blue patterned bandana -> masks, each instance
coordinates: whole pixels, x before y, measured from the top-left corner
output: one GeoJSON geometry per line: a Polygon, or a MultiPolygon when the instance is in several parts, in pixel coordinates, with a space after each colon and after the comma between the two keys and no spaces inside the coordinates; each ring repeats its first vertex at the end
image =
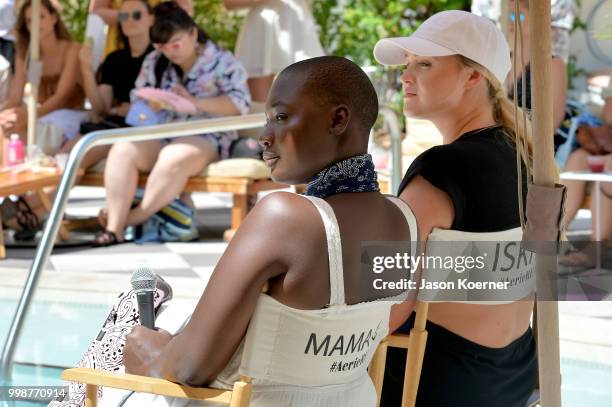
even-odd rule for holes
{"type": "Polygon", "coordinates": [[[377,180],[377,175],[371,155],[367,154],[362,154],[345,159],[334,164],[317,173],[307,185],[305,194],[321,198],[325,198],[331,195],[342,193],[361,192],[379,192],[379,186],[377,180]]]}

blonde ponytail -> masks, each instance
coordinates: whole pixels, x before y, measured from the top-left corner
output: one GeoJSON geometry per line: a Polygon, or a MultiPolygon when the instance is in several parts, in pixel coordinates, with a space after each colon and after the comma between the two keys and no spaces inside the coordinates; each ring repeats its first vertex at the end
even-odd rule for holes
{"type": "MultiPolygon", "coordinates": [[[[481,65],[463,56],[459,56],[463,64],[477,71],[483,75],[487,81],[489,98],[493,111],[493,115],[495,122],[503,126],[511,141],[515,144],[519,161],[525,165],[528,175],[532,173],[532,158],[533,148],[531,123],[529,119],[524,120],[522,128],[518,126],[518,117],[524,116],[521,108],[517,108],[516,113],[513,102],[508,99],[505,89],[497,79],[485,68],[481,65]]],[[[521,171],[520,165],[517,170],[521,171]]]]}
{"type": "MultiPolygon", "coordinates": [[[[533,155],[532,129],[531,122],[526,113],[507,97],[506,91],[500,82],[485,68],[481,65],[465,57],[459,55],[462,64],[475,70],[482,74],[487,80],[489,97],[493,112],[495,122],[502,125],[511,142],[515,144],[517,155],[517,176],[518,182],[517,189],[517,193],[519,200],[519,213],[522,227],[525,221],[523,206],[524,199],[522,185],[522,165],[524,165],[528,184],[532,183],[533,155]]],[[[553,168],[550,169],[558,182],[559,176],[559,170],[556,164],[553,164],[553,168]]],[[[523,95],[525,95],[525,81],[523,81],[523,95]]],[[[523,107],[525,102],[523,99],[523,107]]]]}

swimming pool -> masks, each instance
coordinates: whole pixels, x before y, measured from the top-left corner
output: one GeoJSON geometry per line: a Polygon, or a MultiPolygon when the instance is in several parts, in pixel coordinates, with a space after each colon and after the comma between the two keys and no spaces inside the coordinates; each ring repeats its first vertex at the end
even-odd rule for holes
{"type": "MultiPolygon", "coordinates": [[[[93,337],[97,334],[100,326],[110,309],[107,304],[91,304],[57,301],[34,301],[15,355],[15,362],[11,385],[60,385],[62,381],[59,377],[63,369],[75,365],[93,337]]],[[[612,407],[612,366],[566,358],[561,358],[562,382],[563,407],[612,407]]],[[[16,300],[0,299],[0,344],[3,344],[16,306],[16,300]]],[[[41,406],[38,404],[21,402],[16,404],[17,407],[41,406]]]]}

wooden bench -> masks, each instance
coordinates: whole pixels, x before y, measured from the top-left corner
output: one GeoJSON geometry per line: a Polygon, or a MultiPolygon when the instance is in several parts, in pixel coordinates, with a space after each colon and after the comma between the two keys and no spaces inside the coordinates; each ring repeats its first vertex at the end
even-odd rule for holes
{"type": "MultiPolygon", "coordinates": [[[[231,213],[231,228],[225,231],[224,240],[230,240],[233,235],[255,203],[258,192],[287,188],[288,185],[276,183],[270,179],[270,171],[261,160],[249,158],[235,158],[219,161],[212,164],[199,175],[189,179],[184,190],[186,192],[220,192],[231,193],[233,202],[231,213]]],[[[92,171],[86,173],[77,184],[81,186],[103,187],[103,165],[96,165],[92,171]]],[[[148,175],[140,175],[139,180],[139,187],[145,187],[148,175]]]]}

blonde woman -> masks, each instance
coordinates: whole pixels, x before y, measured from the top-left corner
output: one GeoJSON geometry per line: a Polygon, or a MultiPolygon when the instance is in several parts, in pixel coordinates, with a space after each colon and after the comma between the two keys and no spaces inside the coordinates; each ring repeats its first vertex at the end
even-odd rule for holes
{"type": "MultiPolygon", "coordinates": [[[[482,240],[496,243],[520,241],[522,236],[517,185],[521,185],[525,197],[527,184],[525,162],[529,163],[529,157],[522,157],[522,179],[517,175],[516,139],[528,144],[529,136],[515,136],[512,103],[507,99],[502,83],[511,69],[510,49],[502,33],[486,18],[460,11],[445,11],[432,16],[410,37],[382,39],[375,47],[374,56],[384,65],[407,65],[403,74],[404,111],[407,116],[430,120],[443,135],[443,145],[431,148],[416,158],[408,170],[399,189],[399,196],[414,210],[421,235],[425,238],[427,255],[438,250],[447,250],[461,242],[482,240]],[[442,241],[451,242],[446,248],[440,246],[442,241]]],[[[507,278],[514,282],[505,290],[479,297],[484,302],[469,302],[456,299],[457,294],[469,294],[470,299],[476,293],[421,289],[418,298],[437,301],[429,305],[427,328],[429,333],[417,399],[417,406],[487,406],[524,407],[537,382],[536,349],[530,323],[533,301],[533,278],[528,276],[533,264],[529,261],[500,268],[500,262],[508,261],[502,253],[487,253],[490,258],[476,277],[499,281],[507,278]]],[[[400,405],[404,363],[399,355],[391,352],[388,357],[387,381],[383,387],[382,405],[400,405]]],[[[392,328],[407,332],[414,324],[414,303],[404,303],[392,312],[392,328]]],[[[421,285],[445,271],[428,266],[422,269],[421,285]]],[[[513,251],[509,244],[504,248],[513,251]]]]}

